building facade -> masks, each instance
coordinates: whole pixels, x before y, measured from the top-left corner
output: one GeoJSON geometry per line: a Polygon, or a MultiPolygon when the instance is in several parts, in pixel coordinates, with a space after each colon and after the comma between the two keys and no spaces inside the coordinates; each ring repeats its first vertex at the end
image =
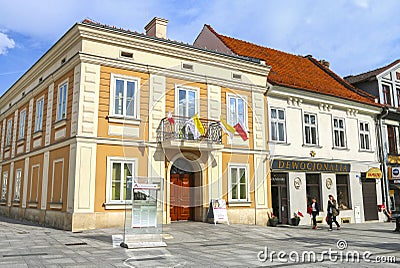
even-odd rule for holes
{"type": "Polygon", "coordinates": [[[76,24],[17,81],[0,99],[0,130],[1,136],[0,166],[1,182],[0,213],[18,219],[24,219],[55,227],[74,231],[123,225],[126,205],[131,199],[132,183],[139,177],[161,177],[164,182],[163,201],[163,223],[179,220],[205,221],[210,199],[226,199],[228,216],[231,223],[266,224],[270,200],[268,177],[266,107],[267,78],[270,68],[262,60],[223,54],[166,39],[167,20],[155,18],[146,27],[146,35],[85,20],[76,24]],[[240,121],[246,129],[247,141],[237,134],[231,137],[223,132],[220,125],[220,117],[232,125],[240,121]],[[205,131],[199,135],[187,125],[198,117],[205,131]]]}
{"type": "Polygon", "coordinates": [[[378,118],[379,128],[379,138],[381,161],[385,182],[384,193],[386,206],[395,214],[400,214],[400,169],[399,138],[400,114],[399,110],[400,104],[400,60],[396,60],[388,65],[383,67],[360,74],[345,77],[345,79],[356,87],[375,96],[381,105],[385,106],[381,114],[378,118]]]}
{"type": "MultiPolygon", "coordinates": [[[[330,193],[337,199],[340,210],[339,221],[355,223],[371,220],[383,220],[384,216],[378,210],[378,205],[382,204],[382,187],[381,179],[367,179],[367,172],[372,168],[379,168],[377,147],[375,118],[379,115],[381,108],[372,95],[356,89],[331,71],[327,61],[318,61],[311,56],[298,56],[249,43],[219,34],[210,25],[205,25],[195,42],[195,46],[218,50],[230,54],[260,58],[272,67],[267,80],[271,86],[267,94],[268,121],[269,133],[268,140],[270,155],[270,167],[272,208],[281,223],[291,223],[291,219],[300,214],[306,215],[308,205],[314,196],[320,204],[321,212],[319,220],[324,222],[327,208],[328,196],[330,193]]],[[[310,220],[307,216],[300,224],[311,224],[310,220]]]]}

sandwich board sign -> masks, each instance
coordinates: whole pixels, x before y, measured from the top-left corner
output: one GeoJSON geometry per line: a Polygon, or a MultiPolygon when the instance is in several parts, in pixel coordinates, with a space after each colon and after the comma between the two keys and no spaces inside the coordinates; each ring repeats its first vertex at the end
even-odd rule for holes
{"type": "Polygon", "coordinates": [[[213,219],[215,225],[218,222],[227,222],[229,226],[229,222],[227,212],[226,203],[224,199],[211,199],[207,216],[208,219],[213,219]]]}

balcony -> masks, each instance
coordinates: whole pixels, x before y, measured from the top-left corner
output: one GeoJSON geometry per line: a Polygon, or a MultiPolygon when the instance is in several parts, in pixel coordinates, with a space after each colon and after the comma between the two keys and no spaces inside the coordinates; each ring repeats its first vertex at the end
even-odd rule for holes
{"type": "Polygon", "coordinates": [[[187,147],[201,149],[216,149],[223,148],[222,141],[222,130],[218,121],[202,118],[200,120],[205,130],[205,134],[197,138],[195,138],[193,134],[187,126],[187,122],[192,118],[186,117],[174,116],[173,118],[175,122],[173,123],[170,122],[167,117],[163,118],[160,123],[157,129],[157,142],[163,143],[163,147],[187,147]]]}

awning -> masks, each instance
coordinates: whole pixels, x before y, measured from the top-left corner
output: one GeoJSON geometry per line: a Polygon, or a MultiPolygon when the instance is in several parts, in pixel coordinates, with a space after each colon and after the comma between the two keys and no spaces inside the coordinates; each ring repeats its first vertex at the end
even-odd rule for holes
{"type": "Polygon", "coordinates": [[[371,168],[367,171],[366,175],[366,178],[369,179],[378,179],[382,178],[382,171],[378,168],[371,168]]]}

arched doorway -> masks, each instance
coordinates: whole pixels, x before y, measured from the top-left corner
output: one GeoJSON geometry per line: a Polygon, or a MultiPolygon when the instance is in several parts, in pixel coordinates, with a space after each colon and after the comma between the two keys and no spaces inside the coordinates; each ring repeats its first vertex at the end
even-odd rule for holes
{"type": "Polygon", "coordinates": [[[196,209],[199,208],[201,197],[200,190],[201,192],[201,173],[197,167],[193,167],[193,163],[184,158],[179,158],[174,161],[170,171],[170,215],[171,221],[179,221],[196,220],[196,209]]]}

